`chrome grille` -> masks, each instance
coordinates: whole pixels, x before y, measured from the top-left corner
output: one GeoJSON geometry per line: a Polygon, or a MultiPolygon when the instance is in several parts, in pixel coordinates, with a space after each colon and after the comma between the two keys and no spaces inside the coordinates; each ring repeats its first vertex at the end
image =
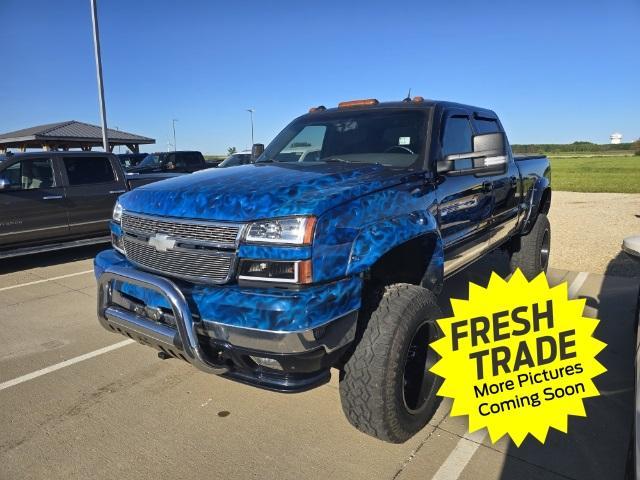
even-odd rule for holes
{"type": "Polygon", "coordinates": [[[233,269],[235,257],[234,253],[209,250],[193,249],[192,252],[185,249],[175,249],[162,252],[157,250],[143,241],[124,235],[124,248],[127,258],[142,267],[164,274],[198,282],[211,283],[224,283],[228,281],[233,269]]]}
{"type": "Polygon", "coordinates": [[[240,233],[241,226],[236,224],[227,224],[192,221],[185,221],[163,220],[147,216],[141,216],[132,214],[124,213],[122,217],[122,227],[125,232],[132,232],[149,235],[157,233],[164,233],[176,238],[194,240],[207,243],[213,246],[217,245],[231,247],[235,247],[240,233]]]}

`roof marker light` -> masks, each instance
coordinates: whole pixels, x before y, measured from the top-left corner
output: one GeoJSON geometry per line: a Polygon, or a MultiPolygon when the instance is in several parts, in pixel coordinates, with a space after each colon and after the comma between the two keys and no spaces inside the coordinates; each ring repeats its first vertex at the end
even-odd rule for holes
{"type": "Polygon", "coordinates": [[[321,105],[316,107],[312,107],[309,109],[309,113],[320,112],[327,110],[325,109],[327,108],[323,105],[321,105]]]}
{"type": "Polygon", "coordinates": [[[380,102],[376,99],[362,99],[360,100],[356,100],[340,102],[338,105],[338,108],[345,108],[361,106],[374,105],[376,105],[380,102]]]}

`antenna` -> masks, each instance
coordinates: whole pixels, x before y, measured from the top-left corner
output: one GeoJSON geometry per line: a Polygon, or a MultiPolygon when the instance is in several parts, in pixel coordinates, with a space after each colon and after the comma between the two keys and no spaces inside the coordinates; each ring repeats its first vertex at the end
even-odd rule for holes
{"type": "Polygon", "coordinates": [[[410,102],[411,100],[411,89],[410,87],[406,98],[403,99],[403,102],[410,102]]]}

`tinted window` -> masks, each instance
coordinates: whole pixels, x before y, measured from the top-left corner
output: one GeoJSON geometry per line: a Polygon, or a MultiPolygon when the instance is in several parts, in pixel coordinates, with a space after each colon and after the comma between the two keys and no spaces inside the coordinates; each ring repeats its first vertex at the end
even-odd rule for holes
{"type": "Polygon", "coordinates": [[[442,152],[443,156],[460,153],[468,153],[472,151],[472,133],[471,126],[467,117],[455,116],[447,119],[445,124],[442,141],[442,152]]]}
{"type": "Polygon", "coordinates": [[[140,162],[139,166],[144,167],[156,166],[160,164],[161,159],[161,155],[159,154],[149,154],[140,162]]]}
{"type": "Polygon", "coordinates": [[[475,118],[474,121],[475,128],[478,134],[497,133],[501,131],[496,120],[495,119],[479,118],[475,118]]]}
{"type": "Polygon", "coordinates": [[[115,181],[114,173],[109,158],[105,157],[65,157],[64,162],[70,185],[78,185],[100,183],[115,181]]]}
{"type": "Polygon", "coordinates": [[[184,159],[187,166],[199,166],[202,164],[201,155],[195,152],[191,152],[193,153],[188,153],[184,154],[184,159]]]}
{"type": "Polygon", "coordinates": [[[28,159],[13,164],[0,173],[0,177],[9,182],[8,189],[13,190],[27,190],[51,187],[54,186],[54,180],[51,159],[28,159]]]}

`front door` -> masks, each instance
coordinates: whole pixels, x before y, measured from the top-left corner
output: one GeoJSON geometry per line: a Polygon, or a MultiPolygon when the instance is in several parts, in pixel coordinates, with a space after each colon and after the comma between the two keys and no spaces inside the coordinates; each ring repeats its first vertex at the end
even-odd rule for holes
{"type": "Polygon", "coordinates": [[[0,170],[0,176],[3,186],[0,190],[0,247],[22,247],[38,243],[50,243],[67,235],[69,230],[64,188],[61,187],[61,179],[54,174],[52,158],[36,157],[13,161],[7,160],[0,170]]]}
{"type": "MultiPolygon", "coordinates": [[[[455,175],[455,170],[470,168],[472,159],[455,160],[454,172],[440,176],[437,190],[440,227],[445,249],[445,275],[450,275],[475,259],[487,250],[489,243],[489,227],[493,206],[492,183],[490,176],[464,175],[455,175]]],[[[466,112],[454,110],[445,113],[441,130],[441,159],[448,155],[473,152],[472,142],[473,132],[470,119],[466,112]]]]}

